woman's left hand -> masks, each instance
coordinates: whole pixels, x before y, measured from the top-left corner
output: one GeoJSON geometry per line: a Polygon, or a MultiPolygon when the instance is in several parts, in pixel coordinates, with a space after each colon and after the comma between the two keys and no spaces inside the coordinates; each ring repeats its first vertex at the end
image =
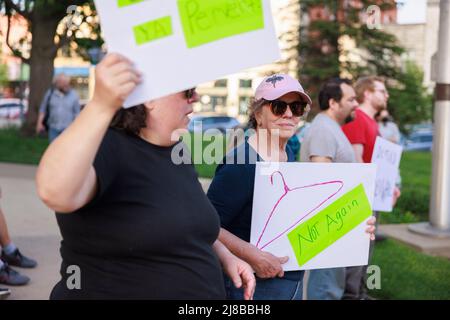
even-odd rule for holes
{"type": "Polygon", "coordinates": [[[225,272],[229,277],[232,281],[235,287],[239,288],[243,287],[244,291],[244,300],[252,300],[256,285],[256,281],[253,270],[249,264],[232,254],[229,254],[222,262],[223,268],[225,272]]]}
{"type": "Polygon", "coordinates": [[[376,219],[373,215],[367,222],[368,227],[369,226],[366,230],[367,231],[365,232],[370,234],[370,240],[375,240],[375,234],[376,226],[375,228],[376,219]]]}

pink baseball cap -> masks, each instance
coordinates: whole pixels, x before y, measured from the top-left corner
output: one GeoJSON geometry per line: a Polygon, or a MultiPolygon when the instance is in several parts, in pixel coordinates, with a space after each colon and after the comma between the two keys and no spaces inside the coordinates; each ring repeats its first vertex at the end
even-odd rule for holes
{"type": "Polygon", "coordinates": [[[264,99],[267,100],[274,100],[290,92],[295,92],[299,93],[306,102],[310,105],[312,105],[312,100],[305,92],[299,81],[286,74],[275,74],[265,78],[256,89],[255,96],[256,100],[264,99]]]}

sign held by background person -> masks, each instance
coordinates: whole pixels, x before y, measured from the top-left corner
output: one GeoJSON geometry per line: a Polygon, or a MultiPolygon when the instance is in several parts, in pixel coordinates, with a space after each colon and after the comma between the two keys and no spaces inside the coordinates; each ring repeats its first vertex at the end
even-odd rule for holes
{"type": "Polygon", "coordinates": [[[374,164],[338,163],[278,163],[270,174],[267,163],[257,162],[256,170],[251,232],[251,243],[263,251],[267,251],[277,256],[289,256],[288,262],[282,265],[285,271],[341,267],[363,265],[368,263],[370,235],[366,233],[367,221],[372,215],[372,206],[376,168],[374,164]]]}
{"type": "Polygon", "coordinates": [[[201,83],[217,79],[244,69],[270,63],[280,59],[280,53],[273,23],[269,0],[94,0],[100,17],[102,29],[109,51],[122,54],[135,63],[136,68],[144,74],[143,81],[127,99],[124,106],[129,107],[160,97],[194,87],[201,83]]]}
{"type": "Polygon", "coordinates": [[[371,162],[377,165],[377,171],[375,183],[375,190],[373,210],[378,211],[391,212],[393,208],[392,208],[394,188],[399,178],[399,166],[402,153],[402,147],[399,145],[377,136],[371,162]]]}

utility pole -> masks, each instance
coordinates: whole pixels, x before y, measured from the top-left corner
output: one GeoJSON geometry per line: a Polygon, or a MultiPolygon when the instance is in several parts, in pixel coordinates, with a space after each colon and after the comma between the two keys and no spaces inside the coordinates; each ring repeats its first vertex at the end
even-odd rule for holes
{"type": "Polygon", "coordinates": [[[434,122],[433,154],[432,167],[432,182],[431,189],[429,223],[410,224],[409,230],[418,233],[427,235],[433,237],[450,237],[450,0],[440,0],[439,38],[436,71],[435,109],[434,122]]]}

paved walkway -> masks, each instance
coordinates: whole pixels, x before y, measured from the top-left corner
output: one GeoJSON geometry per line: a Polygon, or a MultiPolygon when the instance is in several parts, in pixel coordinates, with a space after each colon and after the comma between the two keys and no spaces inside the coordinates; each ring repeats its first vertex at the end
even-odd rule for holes
{"type": "Polygon", "coordinates": [[[409,231],[409,224],[394,224],[390,225],[383,225],[382,228],[383,233],[387,236],[403,243],[413,248],[417,251],[430,255],[444,257],[450,260],[450,238],[433,238],[425,236],[409,231]]]}
{"type": "Polygon", "coordinates": [[[11,287],[12,294],[9,299],[48,299],[52,287],[58,281],[60,261],[59,248],[60,236],[54,215],[39,199],[37,195],[34,180],[36,167],[30,166],[6,164],[0,163],[0,185],[2,189],[2,198],[0,204],[6,217],[11,237],[16,244],[24,254],[36,259],[39,263],[36,269],[16,269],[32,278],[28,286],[16,287],[11,287]]]}

